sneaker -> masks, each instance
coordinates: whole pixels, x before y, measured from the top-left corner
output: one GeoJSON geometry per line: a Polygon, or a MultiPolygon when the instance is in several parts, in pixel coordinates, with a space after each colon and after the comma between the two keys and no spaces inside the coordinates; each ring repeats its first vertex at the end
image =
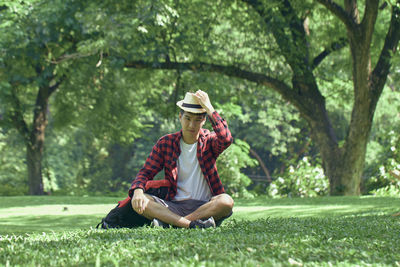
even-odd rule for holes
{"type": "Polygon", "coordinates": [[[152,226],[155,227],[169,228],[170,226],[170,225],[163,222],[158,219],[154,218],[152,221],[152,226]]]}
{"type": "Polygon", "coordinates": [[[208,218],[210,219],[204,220],[196,220],[191,222],[189,226],[189,228],[194,228],[192,229],[199,228],[211,228],[209,227],[215,228],[216,226],[215,221],[213,217],[208,218]]]}

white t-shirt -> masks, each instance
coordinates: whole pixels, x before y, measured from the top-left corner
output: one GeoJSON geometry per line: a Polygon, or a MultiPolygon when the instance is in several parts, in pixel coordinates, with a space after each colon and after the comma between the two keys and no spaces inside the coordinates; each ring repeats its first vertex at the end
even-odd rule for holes
{"type": "Polygon", "coordinates": [[[212,196],[209,186],[201,170],[197,156],[197,142],[193,144],[186,144],[181,137],[180,143],[180,147],[181,151],[177,164],[178,171],[177,188],[177,193],[175,196],[174,200],[180,201],[183,200],[192,199],[208,201],[212,196]]]}

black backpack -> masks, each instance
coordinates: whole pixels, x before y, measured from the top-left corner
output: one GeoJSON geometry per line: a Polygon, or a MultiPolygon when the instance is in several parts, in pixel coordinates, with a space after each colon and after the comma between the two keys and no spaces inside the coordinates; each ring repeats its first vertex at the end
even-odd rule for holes
{"type": "MultiPolygon", "coordinates": [[[[107,215],[96,227],[97,228],[107,229],[114,228],[133,228],[151,224],[151,221],[135,212],[132,207],[131,200],[130,196],[125,199],[121,201],[119,201],[117,206],[110,211],[107,215]]],[[[168,196],[171,184],[168,180],[152,180],[147,182],[145,189],[145,193],[153,195],[165,200],[168,196]]]]}

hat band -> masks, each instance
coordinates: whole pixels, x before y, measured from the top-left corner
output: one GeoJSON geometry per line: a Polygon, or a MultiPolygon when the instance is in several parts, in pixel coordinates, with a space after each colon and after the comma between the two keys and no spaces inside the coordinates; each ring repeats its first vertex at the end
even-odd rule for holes
{"type": "Polygon", "coordinates": [[[183,102],[182,107],[191,108],[195,108],[202,109],[202,106],[197,104],[190,104],[184,103],[183,102]]]}

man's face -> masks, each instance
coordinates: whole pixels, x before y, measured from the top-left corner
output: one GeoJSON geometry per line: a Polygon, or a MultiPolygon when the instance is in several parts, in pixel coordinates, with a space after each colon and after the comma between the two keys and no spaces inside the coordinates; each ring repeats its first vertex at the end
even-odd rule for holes
{"type": "Polygon", "coordinates": [[[179,117],[181,124],[184,137],[197,140],[198,135],[200,130],[204,124],[206,120],[205,116],[193,114],[185,111],[182,115],[180,112],[179,117]]]}

